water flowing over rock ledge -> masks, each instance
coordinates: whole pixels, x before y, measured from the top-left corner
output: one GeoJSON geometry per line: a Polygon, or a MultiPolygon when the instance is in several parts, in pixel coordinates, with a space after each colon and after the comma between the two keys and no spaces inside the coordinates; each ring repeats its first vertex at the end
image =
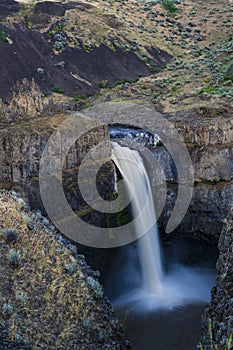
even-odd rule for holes
{"type": "MultiPolygon", "coordinates": [[[[165,239],[170,239],[174,237],[182,235],[204,240],[216,244],[222,228],[222,221],[226,216],[233,198],[233,147],[232,143],[233,137],[233,123],[230,111],[224,115],[219,116],[219,110],[212,110],[211,121],[199,116],[194,118],[189,116],[189,113],[185,111],[178,116],[172,115],[164,115],[176,128],[180,134],[190,154],[195,172],[193,197],[189,208],[181,224],[170,235],[166,235],[163,229],[166,225],[175,203],[177,193],[178,183],[176,167],[170,155],[164,147],[157,147],[152,151],[164,171],[168,189],[167,198],[163,212],[160,219],[160,230],[165,239]]],[[[106,120],[117,120],[118,123],[124,121],[128,126],[128,119],[133,120],[134,116],[141,114],[141,120],[135,117],[135,122],[139,122],[143,125],[143,115],[148,112],[153,114],[152,107],[142,103],[126,102],[110,102],[108,103],[101,103],[88,109],[83,113],[97,119],[106,120]]],[[[154,110],[154,117],[150,118],[150,124],[147,129],[156,133],[155,127],[156,123],[157,111],[154,110]]],[[[157,190],[155,185],[152,177],[152,189],[157,190]]]]}
{"type": "MultiPolygon", "coordinates": [[[[152,152],[165,172],[168,190],[166,203],[160,219],[160,229],[166,240],[178,236],[187,236],[205,240],[216,244],[222,227],[222,219],[226,217],[229,206],[233,199],[233,148],[232,143],[233,135],[233,127],[231,117],[213,118],[209,121],[201,119],[184,118],[171,116],[165,116],[174,124],[183,138],[191,157],[195,171],[195,179],[193,197],[188,211],[179,227],[169,235],[164,235],[163,229],[173,209],[176,198],[178,183],[176,167],[170,155],[164,147],[155,147],[152,152]]],[[[38,186],[38,177],[40,157],[50,135],[65,117],[61,115],[53,118],[39,118],[17,125],[4,128],[0,130],[0,156],[1,166],[0,181],[5,188],[15,187],[26,196],[33,208],[41,207],[38,186]]],[[[109,140],[109,133],[107,125],[103,126],[94,129],[78,141],[70,151],[65,163],[65,167],[68,171],[66,179],[71,190],[68,195],[74,209],[78,208],[80,203],[76,188],[71,177],[77,174],[78,167],[83,157],[91,148],[102,140],[109,140]]],[[[95,120],[101,117],[103,121],[106,115],[115,115],[115,121],[121,115],[127,124],[127,115],[133,116],[136,111],[140,110],[143,117],[143,111],[149,107],[138,103],[128,102],[124,103],[106,103],[94,106],[84,112],[95,120]]],[[[109,163],[102,176],[105,189],[107,192],[113,187],[114,177],[113,167],[109,163]]],[[[84,121],[86,117],[79,117],[80,127],[84,121]]],[[[154,121],[151,120],[151,131],[154,127],[154,121]]],[[[157,112],[152,110],[155,117],[157,112]]]]}

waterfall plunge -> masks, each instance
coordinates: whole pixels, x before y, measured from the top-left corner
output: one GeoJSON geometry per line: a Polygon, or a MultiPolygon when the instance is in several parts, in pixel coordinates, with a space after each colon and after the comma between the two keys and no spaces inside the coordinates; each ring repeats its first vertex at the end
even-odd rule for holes
{"type": "Polygon", "coordinates": [[[140,264],[143,277],[142,286],[147,292],[157,294],[161,292],[162,278],[162,268],[160,246],[152,194],[150,183],[147,173],[139,153],[126,147],[121,147],[118,143],[113,143],[112,158],[122,176],[127,181],[127,190],[129,195],[132,194],[132,200],[131,204],[134,218],[144,213],[141,217],[139,224],[135,225],[135,237],[143,236],[139,241],[139,248],[140,264]]]}
{"type": "Polygon", "coordinates": [[[128,195],[132,198],[131,203],[134,218],[138,216],[137,225],[134,225],[135,235],[135,241],[138,237],[142,237],[137,242],[136,250],[134,245],[123,247],[122,254],[118,259],[111,273],[110,291],[117,289],[117,294],[114,298],[113,303],[116,307],[124,305],[133,305],[139,311],[153,310],[160,308],[170,309],[187,304],[193,303],[208,302],[210,298],[210,290],[214,283],[214,271],[208,268],[188,267],[175,262],[169,266],[169,270],[165,275],[163,272],[161,258],[161,253],[152,194],[148,176],[139,152],[112,142],[112,158],[127,184],[128,195]]]}

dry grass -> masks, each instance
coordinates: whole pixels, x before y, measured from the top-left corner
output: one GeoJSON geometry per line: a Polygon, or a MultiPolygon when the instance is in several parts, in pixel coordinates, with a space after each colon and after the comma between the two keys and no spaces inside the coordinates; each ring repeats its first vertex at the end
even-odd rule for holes
{"type": "Polygon", "coordinates": [[[20,343],[20,349],[24,349],[28,343],[30,349],[104,349],[106,344],[110,344],[111,349],[117,349],[119,336],[114,336],[119,328],[118,324],[112,318],[110,306],[105,303],[101,296],[101,289],[97,282],[97,287],[93,288],[87,283],[87,277],[90,272],[85,264],[83,268],[70,252],[55,239],[52,232],[44,227],[22,208],[22,202],[3,191],[0,194],[0,264],[1,274],[0,303],[1,325],[8,329],[8,335],[15,346],[20,343]],[[7,239],[5,229],[13,228],[17,234],[17,240],[7,239]],[[13,249],[19,257],[19,264],[10,259],[9,252],[13,249]],[[103,332],[105,336],[104,344],[98,339],[103,332]],[[29,231],[28,222],[33,223],[34,229],[29,231]],[[116,341],[115,346],[112,339],[116,341]]]}

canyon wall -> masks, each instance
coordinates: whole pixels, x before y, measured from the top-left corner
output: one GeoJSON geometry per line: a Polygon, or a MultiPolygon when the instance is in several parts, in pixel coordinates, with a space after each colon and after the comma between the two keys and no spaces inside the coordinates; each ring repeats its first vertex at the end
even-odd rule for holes
{"type": "MultiPolygon", "coordinates": [[[[39,170],[42,153],[49,138],[58,125],[66,119],[68,115],[61,115],[53,118],[39,118],[17,125],[5,127],[0,130],[0,162],[1,166],[0,181],[2,187],[8,189],[12,188],[19,192],[22,196],[26,198],[29,204],[32,209],[43,209],[40,197],[39,186],[39,170]]],[[[76,185],[77,183],[74,179],[78,171],[78,167],[87,152],[100,142],[109,139],[109,135],[107,126],[97,126],[94,122],[90,131],[79,138],[71,148],[64,161],[64,173],[65,185],[67,192],[67,196],[72,199],[73,208],[76,210],[81,201],[73,197],[77,194],[78,189],[76,185]]],[[[87,119],[78,114],[78,124],[81,130],[87,119]]],[[[58,144],[54,143],[53,148],[51,151],[56,157],[57,148],[58,144]]],[[[104,176],[102,178],[103,182],[111,184],[111,181],[107,181],[104,176]]],[[[111,170],[108,171],[111,175],[111,170]]]]}
{"type": "Polygon", "coordinates": [[[233,348],[232,338],[233,330],[233,305],[232,301],[233,295],[233,250],[233,208],[229,211],[229,215],[225,218],[222,232],[220,237],[218,246],[220,254],[217,264],[217,278],[216,285],[211,292],[211,301],[205,311],[202,321],[202,327],[203,331],[201,341],[201,345],[200,349],[225,349],[232,350],[233,348]]]}
{"type": "MultiPolygon", "coordinates": [[[[222,221],[226,216],[233,198],[233,186],[230,171],[230,165],[233,159],[232,146],[227,146],[221,150],[217,145],[208,150],[208,146],[203,148],[197,145],[187,145],[189,150],[195,172],[192,198],[186,214],[177,228],[169,234],[165,233],[165,228],[173,209],[176,201],[179,183],[176,167],[170,155],[164,147],[158,147],[153,153],[164,172],[167,186],[167,193],[165,205],[159,220],[160,231],[165,240],[169,240],[180,236],[180,235],[192,238],[205,240],[210,243],[217,243],[222,227],[222,221]]],[[[157,190],[159,191],[156,181],[159,177],[152,174],[152,188],[155,198],[157,190]]]]}
{"type": "MultiPolygon", "coordinates": [[[[155,111],[153,107],[142,104],[144,103],[126,102],[121,102],[117,103],[111,102],[108,103],[101,103],[87,109],[84,113],[94,118],[102,120],[107,123],[113,124],[115,123],[143,127],[153,133],[162,133],[165,138],[171,134],[172,138],[173,130],[164,123],[164,119],[174,126],[181,136],[180,140],[175,140],[176,145],[183,144],[189,152],[195,172],[193,187],[193,194],[191,202],[186,214],[181,223],[174,231],[169,234],[165,234],[165,228],[169,218],[175,205],[179,180],[177,177],[177,170],[172,158],[164,146],[152,147],[151,152],[163,170],[167,185],[167,193],[165,206],[159,221],[160,231],[163,236],[164,240],[170,240],[181,235],[203,240],[216,245],[222,228],[222,221],[226,216],[233,198],[233,122],[231,114],[231,110],[218,110],[210,107],[204,115],[194,111],[192,116],[187,112],[183,112],[180,116],[164,115],[155,111]]],[[[158,184],[155,183],[155,177],[151,172],[152,186],[154,193],[158,190],[158,184]]]]}
{"type": "MultiPolygon", "coordinates": [[[[210,120],[205,118],[185,119],[166,116],[183,137],[183,142],[190,154],[195,172],[195,179],[192,199],[188,210],[183,220],[176,230],[166,235],[164,229],[175,204],[179,181],[175,164],[164,146],[154,147],[151,151],[160,164],[164,171],[167,183],[167,194],[165,206],[159,221],[160,229],[164,239],[168,240],[181,235],[216,243],[219,237],[222,227],[222,222],[226,215],[233,198],[233,147],[232,143],[233,137],[233,122],[231,118],[223,115],[210,120]]],[[[0,161],[1,165],[0,182],[4,188],[13,188],[25,195],[33,209],[42,207],[39,194],[38,179],[40,157],[50,135],[55,129],[67,116],[60,116],[50,118],[37,118],[19,125],[5,127],[0,130],[0,161]]],[[[119,103],[111,104],[106,103],[101,115],[97,105],[84,112],[92,117],[93,123],[93,129],[78,140],[71,149],[64,163],[64,179],[67,196],[74,210],[83,208],[84,203],[80,196],[76,181],[78,171],[78,167],[86,153],[101,141],[110,139],[107,124],[95,127],[95,123],[99,118],[104,119],[104,113],[107,115],[116,113],[117,119],[122,114],[126,122],[128,113],[134,116],[135,111],[147,109],[144,105],[129,103],[119,103]]],[[[114,170],[111,163],[107,163],[106,168],[101,170],[102,193],[112,191],[114,184],[114,170]]],[[[77,116],[81,128],[87,117],[77,116]]],[[[98,213],[94,212],[94,221],[98,220],[98,213]]],[[[153,183],[153,173],[152,175],[152,186],[155,191],[157,185],[153,183]]],[[[153,128],[153,119],[151,125],[151,130],[156,132],[153,128]]],[[[105,219],[101,216],[100,221],[105,219]]],[[[156,115],[156,111],[151,110],[156,115]]]]}
{"type": "MultiPolygon", "coordinates": [[[[50,136],[61,123],[69,117],[63,114],[51,117],[40,117],[22,122],[16,125],[9,125],[0,129],[0,162],[1,166],[0,175],[0,187],[9,190],[13,189],[23,197],[32,210],[40,210],[44,216],[46,213],[41,198],[39,184],[39,172],[42,153],[50,136]]],[[[81,195],[77,181],[79,166],[85,155],[98,144],[103,141],[104,146],[109,140],[109,134],[108,127],[104,125],[100,126],[93,120],[90,130],[77,140],[70,150],[64,160],[63,173],[63,186],[67,201],[75,212],[77,209],[83,220],[91,224],[98,225],[103,225],[106,219],[105,216],[87,206],[81,195]]],[[[102,271],[111,261],[110,256],[111,252],[104,250],[90,248],[86,246],[77,245],[77,249],[79,253],[84,254],[89,264],[93,267],[102,271]]],[[[112,162],[107,162],[100,171],[97,181],[97,188],[99,192],[105,198],[114,187],[114,168],[112,162]]],[[[79,129],[84,131],[87,120],[90,127],[89,118],[77,114],[77,124],[79,129]]],[[[53,161],[57,155],[57,147],[59,144],[54,143],[51,152],[54,156],[53,161]]],[[[53,203],[53,205],[59,205],[59,203],[53,203]]],[[[89,167],[93,167],[92,162],[89,167]]]]}
{"type": "MultiPolygon", "coordinates": [[[[211,242],[217,242],[222,228],[222,221],[226,216],[233,199],[233,130],[233,121],[231,117],[226,118],[223,114],[222,116],[210,120],[196,117],[195,120],[173,120],[176,118],[171,118],[184,141],[190,154],[195,172],[194,180],[193,195],[188,211],[178,228],[171,234],[175,236],[181,233],[187,236],[205,240],[211,242]]],[[[168,156],[166,151],[162,150],[157,152],[157,157],[165,170],[166,178],[168,182],[168,194],[165,209],[160,220],[161,225],[163,226],[173,208],[176,196],[178,179],[176,169],[172,159],[170,159],[170,168],[166,165],[168,156]],[[161,156],[161,153],[166,155],[161,156]]]]}

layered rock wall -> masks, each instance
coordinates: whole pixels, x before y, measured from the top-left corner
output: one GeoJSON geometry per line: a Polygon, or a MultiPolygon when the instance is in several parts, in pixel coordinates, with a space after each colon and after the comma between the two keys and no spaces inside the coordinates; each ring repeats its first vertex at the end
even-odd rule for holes
{"type": "MultiPolygon", "coordinates": [[[[223,116],[209,120],[198,118],[193,120],[187,119],[169,118],[183,137],[183,141],[189,151],[195,171],[195,179],[192,199],[187,212],[181,223],[176,230],[169,234],[163,232],[175,204],[179,182],[176,166],[171,157],[164,147],[156,147],[152,151],[164,171],[168,187],[166,203],[162,214],[159,220],[161,231],[165,239],[169,240],[180,235],[204,240],[209,242],[216,243],[219,237],[222,227],[222,221],[226,216],[233,199],[233,123],[232,118],[223,116]]],[[[47,141],[52,132],[59,123],[58,118],[39,118],[19,126],[8,127],[0,131],[0,160],[1,164],[0,181],[6,187],[17,187],[26,193],[33,208],[41,206],[38,194],[38,177],[40,157],[47,141]]],[[[76,199],[77,187],[72,179],[77,175],[76,169],[86,152],[101,141],[109,137],[107,125],[92,130],[78,140],[65,161],[65,168],[75,172],[70,171],[66,179],[69,190],[69,197],[72,202],[72,206],[77,209],[79,205],[76,199]]],[[[127,111],[134,115],[134,109],[137,110],[138,104],[127,105],[126,110],[123,103],[111,104],[111,109],[106,102],[102,114],[116,111],[122,114],[127,122],[127,111]]],[[[108,191],[114,179],[110,164],[103,172],[105,174],[102,189],[108,191]]],[[[95,120],[100,116],[98,108],[87,113],[95,120]]],[[[82,125],[82,118],[80,118],[80,128],[82,125]]]]}
{"type": "MultiPolygon", "coordinates": [[[[202,109],[202,113],[197,114],[195,111],[185,111],[178,115],[163,115],[154,110],[151,106],[147,106],[141,103],[127,102],[122,102],[116,103],[111,102],[107,103],[101,103],[86,110],[86,114],[96,119],[100,118],[106,122],[110,120],[112,124],[117,123],[135,126],[139,125],[154,133],[158,130],[162,131],[166,138],[171,133],[173,133],[173,127],[168,127],[164,120],[166,119],[174,126],[181,136],[181,140],[176,139],[176,146],[183,142],[190,154],[195,173],[194,179],[192,200],[186,214],[181,223],[176,230],[167,235],[164,230],[175,205],[179,183],[177,176],[177,170],[170,154],[165,147],[156,147],[151,150],[155,158],[155,165],[157,160],[165,175],[167,186],[167,194],[165,206],[159,221],[160,227],[160,231],[165,239],[169,240],[181,235],[204,240],[216,244],[218,240],[222,227],[222,220],[226,217],[230,204],[233,200],[233,127],[232,110],[229,106],[220,110],[219,108],[212,108],[202,109]]],[[[154,191],[158,191],[158,186],[152,172],[152,186],[154,191]]]]}
{"type": "Polygon", "coordinates": [[[11,122],[17,122],[20,120],[24,119],[38,115],[42,112],[44,107],[43,104],[41,93],[39,86],[35,83],[34,79],[30,80],[25,78],[21,81],[22,82],[18,81],[11,90],[11,96],[8,97],[5,103],[0,98],[0,123],[4,125],[5,124],[11,122]]]}
{"type": "MultiPolygon", "coordinates": [[[[176,235],[183,234],[192,237],[206,240],[210,242],[217,242],[219,236],[222,228],[222,221],[226,216],[233,199],[233,121],[231,117],[225,118],[224,115],[220,118],[214,118],[210,121],[196,118],[195,120],[187,121],[173,121],[184,141],[190,154],[195,172],[193,195],[188,211],[178,228],[171,234],[176,235]]],[[[166,178],[168,182],[169,195],[160,221],[163,227],[171,212],[175,202],[178,182],[176,168],[171,158],[169,169],[162,159],[162,165],[165,170],[166,178]]]]}
{"type": "MultiPolygon", "coordinates": [[[[39,187],[39,172],[41,156],[49,137],[55,129],[66,117],[60,116],[51,120],[48,118],[39,118],[26,124],[4,128],[0,130],[0,162],[1,166],[0,177],[0,182],[4,188],[14,188],[27,198],[32,208],[42,208],[42,204],[40,200],[39,187]]],[[[109,139],[108,127],[104,126],[95,126],[93,123],[93,128],[86,134],[79,138],[71,148],[64,161],[64,173],[68,172],[69,176],[69,186],[72,187],[74,196],[77,188],[74,183],[71,184],[72,177],[76,175],[76,171],[86,153],[100,142],[109,139]]],[[[80,116],[76,116],[79,118],[78,122],[81,128],[86,119],[80,116]]],[[[54,144],[54,152],[56,152],[56,144],[54,144]]],[[[76,207],[78,205],[76,201],[76,207]]]]}
{"type": "Polygon", "coordinates": [[[232,350],[233,348],[232,338],[233,332],[233,208],[232,208],[229,216],[225,219],[223,229],[219,241],[218,248],[219,246],[220,255],[217,264],[217,278],[216,285],[211,292],[211,301],[209,305],[206,309],[203,317],[202,324],[203,332],[201,341],[202,349],[206,350],[211,349],[225,349],[232,350]]]}

